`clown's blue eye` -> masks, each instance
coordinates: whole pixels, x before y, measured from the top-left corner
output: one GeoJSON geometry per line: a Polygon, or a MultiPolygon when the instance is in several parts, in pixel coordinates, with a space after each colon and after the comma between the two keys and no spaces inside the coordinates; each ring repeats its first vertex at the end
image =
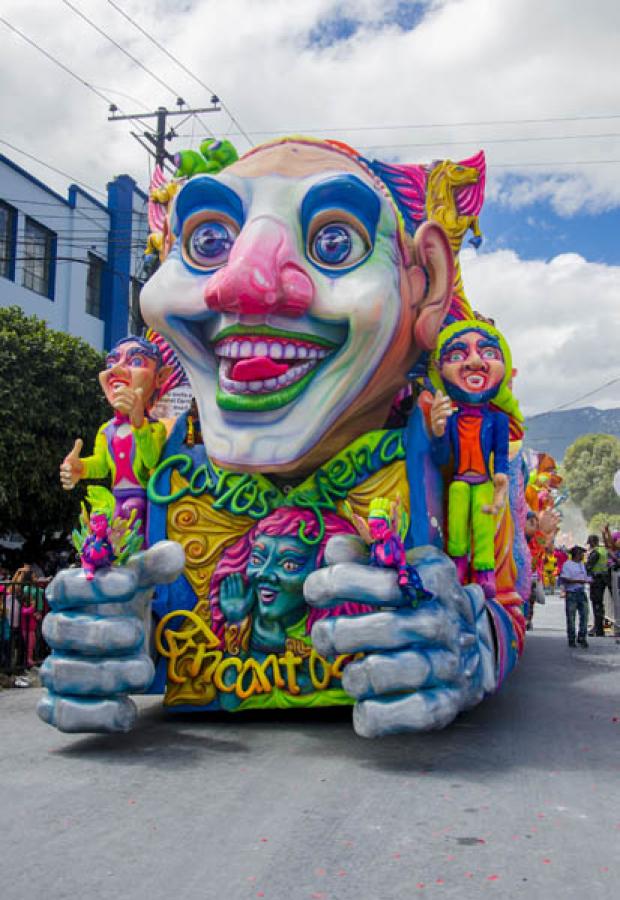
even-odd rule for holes
{"type": "Polygon", "coordinates": [[[187,240],[186,245],[187,253],[191,261],[202,267],[211,268],[223,265],[227,260],[236,237],[237,233],[231,224],[220,221],[209,221],[201,223],[192,231],[187,240]]]}
{"type": "Polygon", "coordinates": [[[323,225],[314,235],[309,242],[309,254],[313,260],[322,265],[332,267],[345,267],[354,265],[368,253],[369,245],[367,241],[352,225],[342,222],[336,222],[323,225]]]}
{"type": "Polygon", "coordinates": [[[138,368],[139,367],[143,367],[146,365],[146,361],[144,357],[139,355],[131,357],[129,361],[129,366],[138,368]]]}

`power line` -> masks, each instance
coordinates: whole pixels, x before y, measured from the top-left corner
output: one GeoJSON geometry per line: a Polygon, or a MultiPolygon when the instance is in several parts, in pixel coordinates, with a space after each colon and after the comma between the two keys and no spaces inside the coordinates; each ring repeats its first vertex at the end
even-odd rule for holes
{"type": "Polygon", "coordinates": [[[21,31],[10,23],[4,17],[0,16],[0,21],[12,31],[18,35],[25,41],[45,56],[52,62],[72,77],[90,90],[107,103],[111,101],[98,89],[89,82],[84,79],[26,35],[21,31]]]}
{"type": "Polygon", "coordinates": [[[620,375],[619,375],[601,385],[595,389],[588,392],[563,404],[557,406],[528,417],[530,420],[547,415],[554,412],[562,410],[594,395],[620,381],[620,375]]]}
{"type": "MultiPolygon", "coordinates": [[[[281,134],[293,135],[298,134],[339,134],[352,132],[402,130],[498,125],[539,124],[566,122],[595,121],[601,121],[609,119],[620,119],[620,113],[616,114],[534,118],[504,120],[500,119],[490,120],[432,123],[422,123],[381,125],[349,126],[333,128],[318,127],[306,128],[280,128],[267,131],[250,131],[249,134],[257,137],[281,134]]],[[[231,135],[244,133],[230,131],[231,135]]],[[[113,5],[112,0],[107,1],[113,5]]]]}
{"type": "Polygon", "coordinates": [[[24,41],[37,50],[57,66],[105,102],[109,108],[116,105],[102,91],[80,76],[61,61],[47,51],[36,42],[10,23],[4,17],[0,16],[0,21],[4,24],[12,31],[21,37],[24,41]]]}
{"type": "MultiPolygon", "coordinates": [[[[76,7],[68,0],[62,0],[63,3],[89,25],[99,34],[111,43],[126,56],[136,65],[148,74],[168,91],[175,96],[179,105],[184,105],[181,93],[177,91],[168,83],[161,78],[154,72],[94,22],[84,13],[76,7]]],[[[211,132],[208,126],[202,119],[198,119],[207,132],[211,132]]]]}
{"type": "Polygon", "coordinates": [[[513,143],[531,143],[544,141],[601,139],[620,138],[620,132],[610,133],[579,135],[559,135],[501,138],[481,138],[462,140],[454,140],[417,143],[389,144],[375,144],[362,149],[397,149],[421,147],[436,147],[474,144],[479,145],[513,143]]]}
{"type": "Polygon", "coordinates": [[[585,160],[563,161],[531,162],[522,162],[516,161],[509,163],[488,163],[488,168],[506,168],[515,169],[519,168],[540,167],[572,166],[591,165],[601,165],[616,164],[620,163],[620,159],[609,159],[607,160],[585,160]]]}
{"type": "MultiPolygon", "coordinates": [[[[47,163],[35,156],[17,147],[4,139],[0,139],[0,144],[7,146],[24,157],[28,158],[74,182],[79,185],[86,188],[99,196],[106,197],[106,194],[89,184],[74,178],[69,174],[47,163]]],[[[0,21],[3,21],[0,16],[0,21]]]]}
{"type": "Polygon", "coordinates": [[[94,22],[84,13],[76,7],[68,0],[62,0],[60,1],[88,24],[99,34],[112,44],[126,56],[136,65],[148,74],[176,98],[180,98],[180,94],[148,67],[144,64],[94,22]]]}
{"type": "MultiPolygon", "coordinates": [[[[111,0],[107,0],[110,5],[145,37],[191,78],[204,89],[213,95],[217,95],[215,91],[207,85],[189,69],[163,45],[158,41],[144,28],[132,18],[116,3],[111,0]]],[[[245,137],[250,146],[254,146],[252,139],[232,113],[226,104],[220,100],[221,106],[229,115],[232,120],[239,130],[239,134],[245,137]]]]}

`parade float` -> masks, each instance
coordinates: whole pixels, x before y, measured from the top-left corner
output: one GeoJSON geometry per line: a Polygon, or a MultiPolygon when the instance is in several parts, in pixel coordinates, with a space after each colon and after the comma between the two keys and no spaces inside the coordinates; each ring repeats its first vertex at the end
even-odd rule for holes
{"type": "Polygon", "coordinates": [[[114,413],[87,456],[78,442],[61,465],[62,485],[68,490],[83,479],[105,479],[83,512],[82,545],[108,515],[124,548],[143,536],[146,548],[128,558],[111,547],[101,565],[61,572],[52,584],[45,634],[53,652],[43,667],[40,717],[64,731],[119,731],[131,729],[137,715],[130,693],[159,692],[170,711],[264,709],[352,705],[354,729],[363,736],[440,728],[499,688],[522,652],[531,565],[525,535],[527,469],[521,451],[522,417],[512,390],[513,369],[508,343],[493,322],[473,310],[464,290],[458,256],[464,240],[480,245],[479,217],[485,188],[485,156],[421,165],[388,164],[365,158],[344,143],[291,136],[256,147],[240,158],[227,142],[211,142],[178,157],[175,179],[156,171],[151,193],[149,251],[158,254],[161,265],[143,289],[141,303],[151,339],[129,338],[110,351],[101,383],[114,413]],[[194,396],[179,415],[156,414],[168,390],[181,383],[184,371],[194,396]]]}

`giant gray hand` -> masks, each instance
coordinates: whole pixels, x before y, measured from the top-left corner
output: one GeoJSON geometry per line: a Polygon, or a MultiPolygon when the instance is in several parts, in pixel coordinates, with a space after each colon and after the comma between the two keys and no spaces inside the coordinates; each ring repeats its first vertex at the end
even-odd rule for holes
{"type": "Polygon", "coordinates": [[[104,732],[127,731],[134,726],[138,710],[127,694],[146,690],[154,677],[154,668],[149,653],[150,631],[150,606],[154,585],[173,582],[183,570],[185,560],[182,545],[172,541],[163,541],[131,558],[126,565],[100,571],[88,582],[82,569],[65,569],[56,576],[46,592],[51,610],[43,622],[43,635],[53,651],[42,665],[40,675],[47,692],[39,702],[37,712],[44,721],[65,732],[104,732]]]}
{"type": "Polygon", "coordinates": [[[482,591],[478,585],[460,586],[454,564],[442,551],[430,546],[417,548],[408,554],[408,560],[416,565],[425,588],[435,596],[414,609],[398,587],[396,570],[369,567],[367,550],[358,538],[344,535],[333,538],[326,547],[326,567],[314,571],[305,581],[304,594],[308,605],[323,608],[351,600],[374,605],[378,611],[362,616],[343,616],[319,620],[312,629],[312,642],[323,657],[362,652],[366,657],[348,665],[343,674],[342,687],[356,699],[353,715],[354,728],[360,736],[373,737],[396,732],[432,730],[444,727],[461,711],[476,705],[496,684],[493,637],[482,591]]]}

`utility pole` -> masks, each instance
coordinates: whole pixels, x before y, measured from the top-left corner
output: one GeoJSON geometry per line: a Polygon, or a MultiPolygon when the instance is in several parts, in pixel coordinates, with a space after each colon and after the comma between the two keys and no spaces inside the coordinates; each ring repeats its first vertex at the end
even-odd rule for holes
{"type": "Polygon", "coordinates": [[[155,158],[156,164],[163,168],[166,161],[174,159],[166,149],[166,143],[177,136],[174,128],[167,129],[168,118],[182,116],[189,118],[195,114],[217,112],[221,111],[218,97],[214,95],[211,98],[211,106],[207,108],[192,109],[186,108],[184,100],[179,97],[176,102],[178,110],[169,110],[163,106],[158,107],[154,112],[118,115],[116,105],[112,104],[109,109],[110,114],[108,121],[145,120],[156,119],[156,130],[145,130],[141,135],[132,132],[132,136],[155,158]],[[150,143],[144,143],[143,137],[150,143]]]}

